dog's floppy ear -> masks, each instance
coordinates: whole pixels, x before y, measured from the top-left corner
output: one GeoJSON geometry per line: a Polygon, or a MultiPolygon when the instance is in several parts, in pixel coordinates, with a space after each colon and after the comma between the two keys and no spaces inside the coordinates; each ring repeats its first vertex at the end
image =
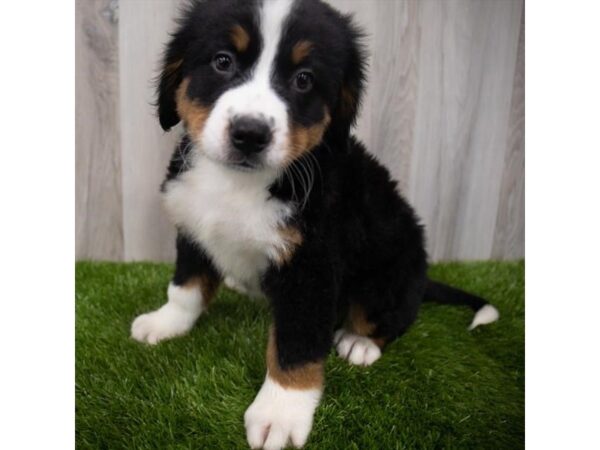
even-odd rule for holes
{"type": "Polygon", "coordinates": [[[366,59],[364,47],[362,41],[364,35],[363,31],[353,24],[351,16],[346,16],[345,18],[348,29],[348,34],[349,39],[347,43],[348,53],[348,57],[344,69],[344,74],[332,120],[331,127],[338,136],[346,136],[350,133],[350,128],[355,124],[362,99],[362,94],[365,80],[366,64],[366,59]]]}
{"type": "Polygon", "coordinates": [[[167,131],[179,122],[180,118],[177,112],[176,97],[176,91],[183,79],[183,66],[184,56],[189,42],[184,24],[172,37],[165,50],[163,58],[161,72],[158,78],[157,93],[157,102],[156,102],[160,124],[163,130],[167,131]]]}

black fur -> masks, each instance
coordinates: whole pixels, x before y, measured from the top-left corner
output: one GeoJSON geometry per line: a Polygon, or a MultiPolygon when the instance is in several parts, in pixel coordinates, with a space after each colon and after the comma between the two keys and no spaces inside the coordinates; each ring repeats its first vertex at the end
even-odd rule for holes
{"type": "Polygon", "coordinates": [[[430,280],[428,281],[425,293],[425,300],[435,302],[440,304],[459,305],[464,305],[469,306],[472,310],[477,311],[484,307],[488,303],[483,298],[443,284],[430,280]]]}
{"type": "MultiPolygon", "coordinates": [[[[262,289],[271,301],[275,323],[279,363],[284,369],[325,358],[330,350],[334,330],[342,324],[352,302],[362,306],[368,321],[377,326],[371,336],[389,342],[402,335],[415,320],[420,306],[426,294],[438,301],[460,303],[479,309],[486,301],[458,290],[428,281],[424,233],[415,212],[400,194],[388,171],[371,156],[360,142],[350,136],[350,127],[355,123],[364,83],[364,54],[360,41],[361,33],[353,24],[350,17],[342,15],[318,0],[301,0],[289,21],[281,48],[285,50],[277,61],[273,83],[278,93],[287,102],[292,120],[305,127],[323,120],[323,106],[331,112],[331,122],[321,143],[307,156],[293,164],[310,164],[315,175],[314,184],[308,192],[301,191],[298,173],[277,180],[270,188],[271,195],[285,202],[302,198],[304,207],[298,210],[292,221],[301,231],[303,241],[288,263],[269,267],[262,279],[262,289]],[[317,81],[312,94],[300,97],[290,90],[288,81],[296,69],[285,56],[299,39],[308,39],[315,44],[307,62],[315,73],[317,81]]],[[[228,0],[208,1],[191,3],[165,54],[164,67],[183,61],[175,70],[165,70],[160,78],[158,90],[158,110],[162,127],[167,130],[179,121],[174,101],[176,88],[184,77],[191,77],[188,96],[207,106],[212,105],[222,93],[245,80],[262,45],[255,20],[255,2],[228,0]],[[237,22],[242,23],[251,33],[251,49],[236,60],[237,71],[229,77],[219,76],[209,69],[210,58],[218,49],[231,48],[222,30],[237,22]]],[[[180,233],[177,243],[178,255],[174,282],[181,285],[190,277],[201,272],[216,278],[220,276],[201,247],[180,233]]],[[[187,153],[191,147],[186,136],[173,154],[166,181],[172,180],[187,169],[187,153]]]]}
{"type": "MultiPolygon", "coordinates": [[[[280,363],[284,366],[299,364],[309,358],[313,360],[324,357],[328,353],[334,328],[340,326],[351,302],[359,303],[366,312],[368,320],[378,326],[372,336],[390,341],[401,335],[415,320],[425,289],[427,267],[423,231],[412,209],[397,192],[395,182],[390,179],[389,172],[372,157],[359,142],[350,137],[343,152],[329,152],[328,147],[339,147],[343,143],[326,141],[314,151],[319,161],[321,174],[312,190],[306,207],[296,220],[300,224],[304,237],[304,244],[295,254],[290,264],[282,268],[274,266],[266,273],[263,283],[265,293],[272,299],[279,345],[290,342],[280,347],[280,363]],[[299,300],[289,300],[292,293],[299,300]],[[301,343],[298,349],[293,342],[301,343]]],[[[290,196],[290,189],[273,187],[272,194],[285,200],[290,196]]]]}
{"type": "Polygon", "coordinates": [[[178,229],[176,243],[177,255],[175,272],[172,280],[174,285],[183,285],[192,278],[202,275],[209,277],[215,281],[220,281],[220,275],[213,265],[210,259],[206,254],[203,249],[182,231],[178,229]]]}

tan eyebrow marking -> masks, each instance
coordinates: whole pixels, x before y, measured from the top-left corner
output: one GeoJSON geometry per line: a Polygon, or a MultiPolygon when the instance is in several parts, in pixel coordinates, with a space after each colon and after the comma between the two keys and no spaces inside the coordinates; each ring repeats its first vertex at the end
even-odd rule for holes
{"type": "Polygon", "coordinates": [[[232,27],[230,34],[231,40],[233,44],[236,48],[239,53],[244,52],[248,47],[250,41],[250,37],[247,31],[241,26],[241,25],[237,24],[232,27]]]}
{"type": "Polygon", "coordinates": [[[302,60],[308,56],[313,47],[313,43],[307,40],[298,41],[294,46],[292,50],[291,57],[293,64],[299,64],[302,60]]]}

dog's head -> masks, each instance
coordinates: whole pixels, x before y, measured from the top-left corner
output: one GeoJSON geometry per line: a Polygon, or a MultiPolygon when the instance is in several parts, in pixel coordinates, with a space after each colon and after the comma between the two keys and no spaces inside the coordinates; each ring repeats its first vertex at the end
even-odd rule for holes
{"type": "Polygon", "coordinates": [[[326,135],[346,137],[355,120],[360,102],[364,73],[364,61],[359,40],[361,35],[350,20],[319,0],[207,0],[193,2],[185,12],[166,50],[158,88],[158,111],[161,125],[166,131],[182,120],[189,136],[199,150],[211,159],[240,170],[257,170],[263,168],[283,168],[320,144],[326,135]]]}

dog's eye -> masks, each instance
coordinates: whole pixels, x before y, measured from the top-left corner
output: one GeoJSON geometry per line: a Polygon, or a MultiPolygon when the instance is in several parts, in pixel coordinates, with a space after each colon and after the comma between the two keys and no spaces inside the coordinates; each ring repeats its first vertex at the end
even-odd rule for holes
{"type": "Polygon", "coordinates": [[[294,87],[296,91],[303,93],[309,92],[313,86],[314,78],[313,74],[309,71],[301,71],[296,74],[293,83],[294,87]]]}
{"type": "Polygon", "coordinates": [[[234,69],[234,64],[232,56],[228,53],[222,52],[217,53],[213,59],[213,66],[216,71],[223,73],[230,73],[234,69]]]}

